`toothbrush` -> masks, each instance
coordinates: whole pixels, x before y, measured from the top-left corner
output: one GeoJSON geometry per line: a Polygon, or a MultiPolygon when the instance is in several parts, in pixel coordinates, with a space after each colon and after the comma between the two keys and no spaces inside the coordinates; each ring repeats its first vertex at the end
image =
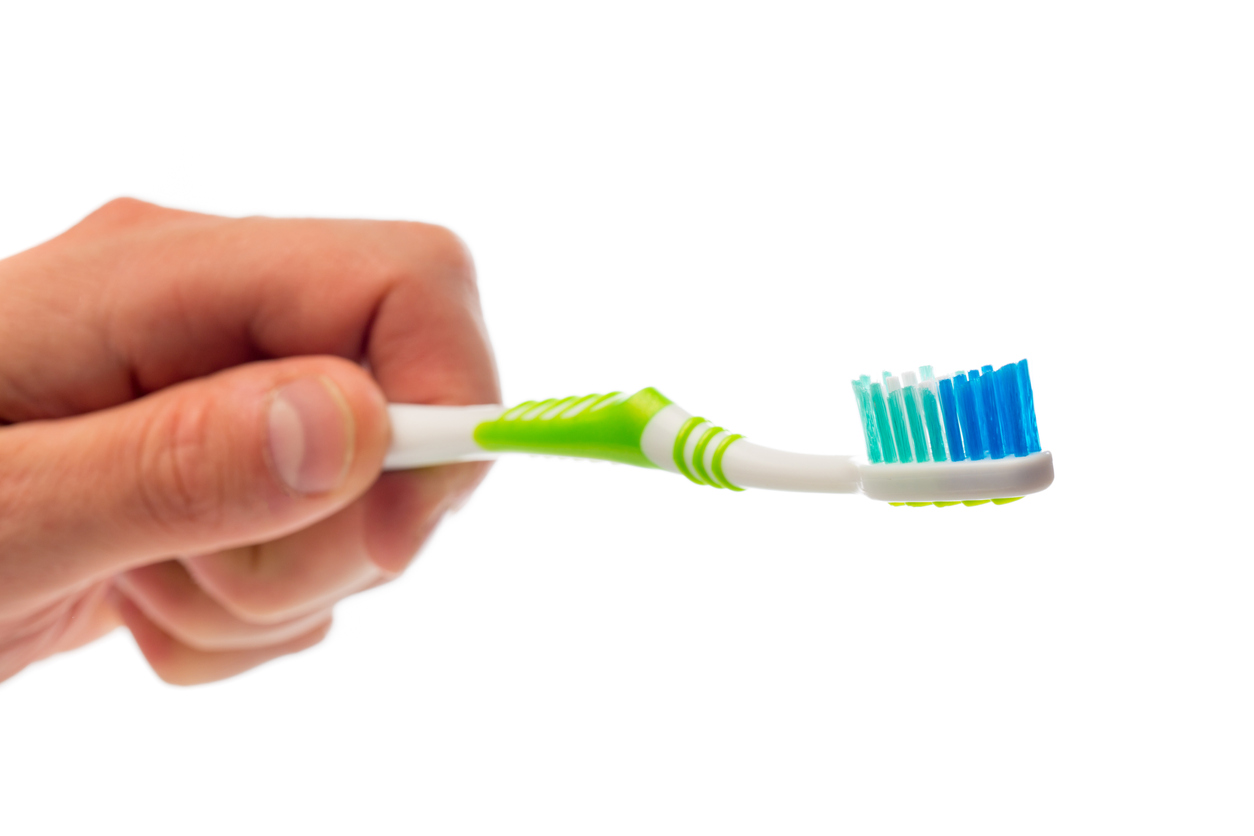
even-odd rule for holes
{"type": "Polygon", "coordinates": [[[651,387],[628,396],[622,392],[523,402],[509,408],[501,405],[456,406],[388,405],[394,438],[383,467],[392,470],[490,458],[513,452],[604,460],[674,472],[698,484],[733,491],[755,488],[800,492],[857,493],[898,506],[1004,504],[1047,488],[1053,481],[1052,455],[1040,448],[1027,360],[994,370],[992,366],[937,378],[929,365],[896,377],[885,371],[878,382],[865,375],[852,383],[866,445],[866,462],[847,455],[798,454],[760,446],[701,417],[693,416],[651,387]]]}

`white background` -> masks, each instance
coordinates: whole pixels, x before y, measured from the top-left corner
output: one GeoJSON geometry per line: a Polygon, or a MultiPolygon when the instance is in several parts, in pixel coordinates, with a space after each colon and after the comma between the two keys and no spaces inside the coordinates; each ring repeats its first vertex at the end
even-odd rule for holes
{"type": "Polygon", "coordinates": [[[450,225],[473,249],[508,400],[655,385],[683,405],[766,444],[818,452],[857,452],[861,441],[848,379],[931,362],[943,371],[1030,358],[1043,443],[1056,454],[1057,481],[1050,491],[1007,507],[896,509],[855,497],[713,492],[655,472],[549,459],[505,460],[401,582],[345,602],[325,645],[218,685],[177,690],[150,673],[126,632],[28,670],[0,688],[0,833],[962,833],[1239,833],[1254,829],[1254,552],[1249,543],[1249,284],[1254,275],[1254,33],[1247,4],[1130,2],[980,3],[27,3],[0,2],[0,256],[44,241],[117,194],[215,213],[408,218],[450,225]]]}

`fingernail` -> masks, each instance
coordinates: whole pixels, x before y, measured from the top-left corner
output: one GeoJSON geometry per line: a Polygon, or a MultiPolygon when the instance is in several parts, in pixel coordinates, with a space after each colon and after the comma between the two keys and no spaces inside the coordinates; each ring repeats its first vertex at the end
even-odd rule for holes
{"type": "Polygon", "coordinates": [[[275,392],[269,411],[268,424],[270,458],[277,475],[294,492],[309,494],[326,492],[339,486],[346,476],[353,454],[353,416],[342,393],[330,379],[325,377],[307,377],[286,384],[275,392]]]}

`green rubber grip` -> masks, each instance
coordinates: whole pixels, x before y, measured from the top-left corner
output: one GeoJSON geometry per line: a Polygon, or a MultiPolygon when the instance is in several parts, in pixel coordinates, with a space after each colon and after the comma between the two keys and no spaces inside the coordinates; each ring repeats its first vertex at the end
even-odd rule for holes
{"type": "Polygon", "coordinates": [[[521,403],[509,409],[496,419],[479,424],[474,431],[474,439],[483,449],[498,452],[514,452],[596,459],[652,468],[657,467],[642,452],[641,441],[645,428],[653,417],[672,402],[654,388],[645,388],[629,397],[620,392],[521,403]]]}

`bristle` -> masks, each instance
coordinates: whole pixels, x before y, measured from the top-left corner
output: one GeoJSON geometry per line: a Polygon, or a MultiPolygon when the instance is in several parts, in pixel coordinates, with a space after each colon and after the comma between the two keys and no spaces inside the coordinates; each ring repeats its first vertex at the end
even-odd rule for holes
{"type": "Polygon", "coordinates": [[[982,367],[980,375],[977,379],[972,371],[972,381],[979,398],[981,423],[988,454],[993,459],[1002,459],[1006,454],[999,419],[999,410],[996,396],[993,367],[989,364],[982,367]]]}
{"type": "Polygon", "coordinates": [[[998,370],[993,377],[998,408],[998,415],[1004,438],[1006,453],[1018,457],[1027,455],[1027,442],[1019,396],[1019,388],[1017,376],[1018,366],[1010,363],[998,370]]]}
{"type": "Polygon", "coordinates": [[[886,378],[888,395],[888,405],[896,451],[900,462],[909,463],[913,461],[903,396],[898,378],[890,375],[886,378]]]}
{"type": "Polygon", "coordinates": [[[926,462],[930,460],[916,375],[912,372],[906,372],[901,375],[903,383],[902,394],[904,402],[906,418],[910,433],[915,459],[920,462],[926,462]]]}
{"type": "Polygon", "coordinates": [[[869,384],[870,378],[864,374],[859,380],[852,381],[853,388],[863,428],[866,443],[868,460],[872,463],[882,463],[883,459],[880,448],[871,399],[869,384]]]}
{"type": "Polygon", "coordinates": [[[960,430],[959,414],[956,394],[952,377],[944,377],[939,382],[940,402],[944,419],[945,433],[950,460],[957,462],[965,460],[966,455],[960,430]]]}
{"type": "Polygon", "coordinates": [[[1027,450],[1029,454],[1041,451],[1034,407],[1033,392],[1028,371],[1027,359],[1023,359],[1018,364],[1018,379],[1020,390],[1020,402],[1022,414],[1024,418],[1024,426],[1027,443],[1027,450]]]}
{"type": "MultiPolygon", "coordinates": [[[[924,382],[920,389],[920,395],[924,419],[931,448],[931,456],[934,461],[941,462],[946,461],[945,444],[940,412],[937,383],[934,378],[925,378],[924,382]]],[[[930,373],[931,367],[924,367],[930,373]]]]}
{"type": "Polygon", "coordinates": [[[852,383],[867,446],[868,460],[874,463],[942,462],[1020,457],[1041,451],[1026,359],[995,369],[989,365],[937,379],[931,366],[920,366],[918,372],[908,371],[896,376],[886,370],[878,383],[865,374],[852,383]]]}
{"type": "Polygon", "coordinates": [[[954,388],[957,401],[964,448],[967,455],[971,460],[982,460],[985,456],[985,452],[978,411],[978,400],[966,375],[960,372],[953,376],[954,388]]]}
{"type": "Polygon", "coordinates": [[[878,383],[871,383],[870,388],[872,407],[874,415],[881,452],[884,463],[894,463],[898,461],[882,385],[878,383]]]}

